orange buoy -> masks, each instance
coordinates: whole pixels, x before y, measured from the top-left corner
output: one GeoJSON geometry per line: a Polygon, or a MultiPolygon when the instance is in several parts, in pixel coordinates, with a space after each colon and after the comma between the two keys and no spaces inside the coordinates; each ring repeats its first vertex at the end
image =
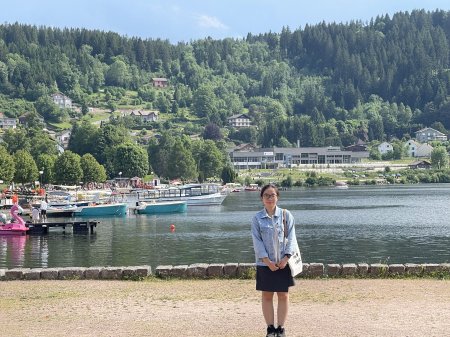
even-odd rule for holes
{"type": "Polygon", "coordinates": [[[173,232],[175,231],[175,226],[176,225],[172,224],[170,226],[170,231],[173,232]]]}
{"type": "Polygon", "coordinates": [[[12,196],[12,200],[13,204],[16,204],[18,202],[18,198],[17,194],[15,194],[12,196]]]}

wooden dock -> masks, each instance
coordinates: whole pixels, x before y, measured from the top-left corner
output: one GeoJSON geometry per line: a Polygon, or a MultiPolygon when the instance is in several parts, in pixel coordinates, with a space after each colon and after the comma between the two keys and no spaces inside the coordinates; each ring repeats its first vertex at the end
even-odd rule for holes
{"type": "Polygon", "coordinates": [[[42,222],[36,223],[26,222],[26,225],[29,229],[27,233],[31,235],[34,234],[48,234],[50,228],[61,228],[65,231],[66,227],[71,227],[74,234],[75,233],[87,233],[94,234],[94,229],[100,221],[94,220],[86,220],[84,221],[78,221],[56,222],[42,222]]]}

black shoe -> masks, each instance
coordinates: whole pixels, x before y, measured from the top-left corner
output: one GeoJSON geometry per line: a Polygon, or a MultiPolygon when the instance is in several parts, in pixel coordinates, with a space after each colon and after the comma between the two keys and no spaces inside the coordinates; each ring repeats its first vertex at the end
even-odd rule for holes
{"type": "Polygon", "coordinates": [[[285,330],[283,327],[279,326],[278,327],[276,330],[276,334],[277,332],[276,336],[279,337],[286,337],[285,330]]]}
{"type": "Polygon", "coordinates": [[[277,330],[273,325],[269,325],[267,328],[267,332],[266,337],[277,337],[277,330]]]}

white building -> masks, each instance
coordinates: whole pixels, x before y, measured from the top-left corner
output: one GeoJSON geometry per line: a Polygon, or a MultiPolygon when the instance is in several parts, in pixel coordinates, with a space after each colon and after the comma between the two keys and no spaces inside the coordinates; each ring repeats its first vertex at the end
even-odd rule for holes
{"type": "Polygon", "coordinates": [[[53,102],[61,108],[72,108],[72,100],[68,97],[61,93],[55,93],[51,95],[53,102]]]}
{"type": "Polygon", "coordinates": [[[387,153],[393,151],[393,145],[387,142],[384,142],[377,146],[379,151],[382,155],[387,153]]]}
{"type": "Polygon", "coordinates": [[[235,115],[228,117],[228,122],[230,126],[238,128],[243,127],[248,127],[251,125],[251,121],[250,117],[246,114],[239,114],[235,115]]]}

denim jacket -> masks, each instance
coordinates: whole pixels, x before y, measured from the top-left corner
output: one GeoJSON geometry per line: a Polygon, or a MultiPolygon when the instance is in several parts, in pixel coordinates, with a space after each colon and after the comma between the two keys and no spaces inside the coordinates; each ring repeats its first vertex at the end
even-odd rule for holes
{"type": "Polygon", "coordinates": [[[286,221],[288,233],[286,241],[284,238],[284,227],[282,219],[283,210],[277,206],[274,214],[272,218],[269,217],[266,210],[264,209],[258,212],[253,218],[251,228],[256,264],[260,266],[267,266],[261,259],[267,257],[272,261],[276,263],[280,261],[284,256],[286,254],[293,254],[297,244],[295,229],[295,222],[291,213],[286,209],[286,221]]]}

